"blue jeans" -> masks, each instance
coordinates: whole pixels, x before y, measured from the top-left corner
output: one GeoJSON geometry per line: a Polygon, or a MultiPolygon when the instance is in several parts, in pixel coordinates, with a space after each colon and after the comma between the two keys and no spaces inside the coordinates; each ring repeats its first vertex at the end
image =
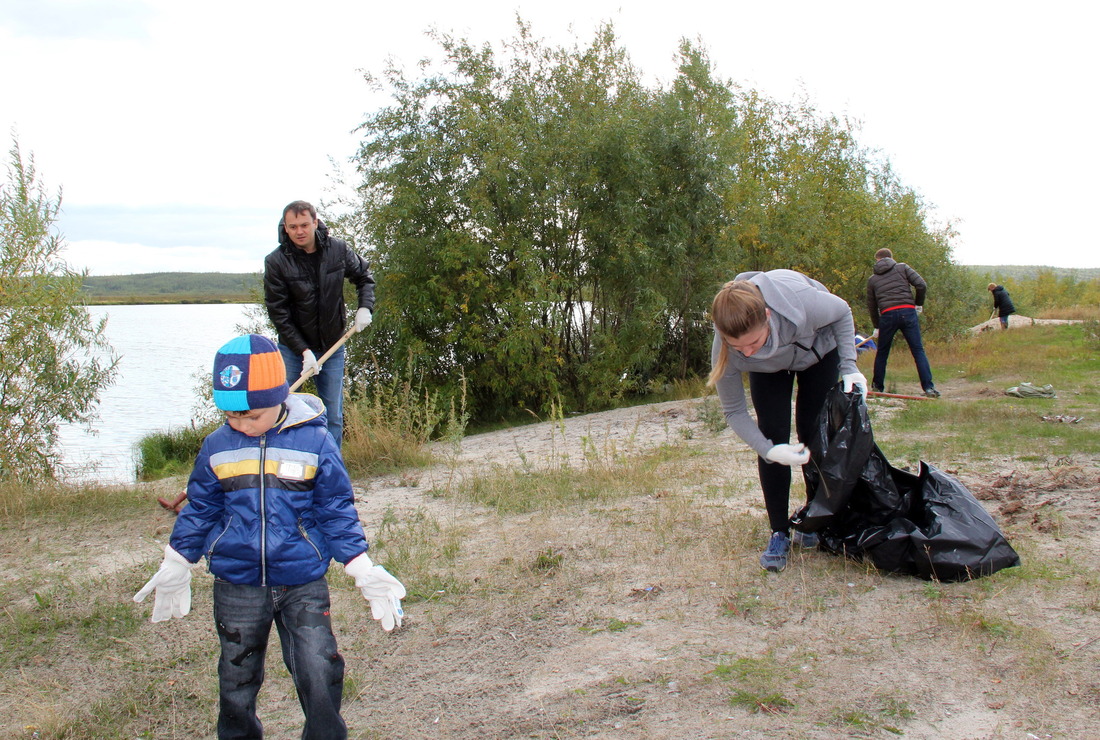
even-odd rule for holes
{"type": "Polygon", "coordinates": [[[873,390],[883,390],[887,364],[894,336],[898,331],[902,333],[909,347],[915,362],[922,390],[929,391],[935,389],[930,368],[922,343],[918,314],[914,308],[899,308],[881,313],[879,319],[879,334],[872,383],[873,390]]]}
{"type": "MultiPolygon", "coordinates": [[[[337,447],[341,446],[343,423],[342,413],[343,401],[343,385],[345,369],[345,347],[340,347],[322,366],[321,372],[313,377],[317,392],[325,407],[328,428],[336,443],[337,447]]],[[[302,357],[280,343],[279,348],[286,368],[288,383],[292,383],[300,377],[303,365],[302,357]]]]}
{"type": "Polygon", "coordinates": [[[221,646],[219,665],[220,707],[217,730],[219,740],[257,740],[263,737],[262,726],[256,714],[256,698],[264,680],[266,651],[271,625],[275,622],[280,638],[284,662],[292,676],[305,717],[302,740],[345,740],[348,730],[340,715],[345,662],[338,650],[331,626],[329,590],[325,578],[291,587],[261,587],[236,585],[220,579],[215,580],[213,595],[215,623],[221,646]]]}

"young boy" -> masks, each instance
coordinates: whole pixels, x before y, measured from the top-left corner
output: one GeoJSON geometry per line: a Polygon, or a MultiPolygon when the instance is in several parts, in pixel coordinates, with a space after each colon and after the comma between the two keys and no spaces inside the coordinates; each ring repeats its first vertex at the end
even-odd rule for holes
{"type": "Polygon", "coordinates": [[[133,598],[140,602],[155,588],[152,622],[183,617],[190,611],[192,567],[204,555],[214,577],[213,612],[221,647],[219,664],[220,708],[217,728],[218,738],[262,738],[262,726],[256,715],[256,698],[264,678],[265,653],[272,622],[278,630],[285,664],[291,674],[306,718],[302,738],[337,740],[348,737],[340,712],[344,667],[331,627],[329,593],[325,575],[332,557],[341,562],[371,605],[372,615],[388,631],[401,624],[404,586],[365,554],[368,547],[353,501],[353,491],[338,448],[327,430],[323,404],[313,395],[289,393],[283,361],[274,342],[253,333],[229,341],[215,355],[213,374],[215,405],[226,413],[227,423],[205,438],[186,488],[190,504],[178,515],[160,570],[133,598]]]}

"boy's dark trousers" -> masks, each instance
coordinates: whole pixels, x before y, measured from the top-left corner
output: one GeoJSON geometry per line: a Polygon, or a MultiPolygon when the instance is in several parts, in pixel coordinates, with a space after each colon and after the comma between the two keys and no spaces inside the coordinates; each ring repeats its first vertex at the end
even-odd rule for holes
{"type": "Polygon", "coordinates": [[[345,665],[331,628],[329,590],[324,577],[309,583],[290,587],[261,587],[236,585],[217,578],[214,585],[214,618],[221,646],[219,665],[220,707],[217,731],[219,740],[256,740],[263,737],[262,725],[256,715],[256,697],[263,683],[266,649],[272,622],[277,626],[285,663],[292,676],[305,717],[302,740],[344,740],[347,736],[346,726],[340,715],[345,665]]]}

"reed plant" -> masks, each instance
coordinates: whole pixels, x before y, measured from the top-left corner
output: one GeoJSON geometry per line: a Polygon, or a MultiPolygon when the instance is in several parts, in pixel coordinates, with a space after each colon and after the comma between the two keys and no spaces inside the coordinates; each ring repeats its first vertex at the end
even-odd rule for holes
{"type": "Polygon", "coordinates": [[[455,396],[449,397],[438,391],[431,391],[408,376],[373,383],[360,398],[345,405],[345,426],[342,450],[346,465],[353,474],[366,475],[425,466],[433,460],[427,445],[433,438],[458,439],[464,434],[468,420],[465,405],[464,385],[455,396]]]}

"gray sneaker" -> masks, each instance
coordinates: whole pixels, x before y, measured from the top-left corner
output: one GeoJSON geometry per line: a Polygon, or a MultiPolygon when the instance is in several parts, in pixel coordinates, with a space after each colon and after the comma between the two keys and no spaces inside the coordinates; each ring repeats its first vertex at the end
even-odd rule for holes
{"type": "Polygon", "coordinates": [[[924,390],[923,396],[930,398],[940,398],[941,396],[940,392],[934,388],[924,390]]]}
{"type": "Polygon", "coordinates": [[[808,533],[795,530],[792,532],[791,541],[793,546],[804,549],[812,549],[818,547],[819,541],[819,537],[817,533],[808,533]]]}
{"type": "Polygon", "coordinates": [[[778,572],[783,570],[786,566],[791,543],[788,535],[783,532],[773,532],[766,549],[760,557],[761,566],[771,572],[778,572]]]}

